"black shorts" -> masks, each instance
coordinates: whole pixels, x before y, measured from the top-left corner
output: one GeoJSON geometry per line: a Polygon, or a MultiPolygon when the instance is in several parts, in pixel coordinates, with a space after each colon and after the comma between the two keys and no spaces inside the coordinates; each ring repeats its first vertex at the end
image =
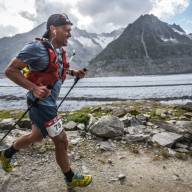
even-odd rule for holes
{"type": "MultiPolygon", "coordinates": [[[[42,133],[43,137],[45,137],[49,134],[48,133],[45,127],[45,123],[51,120],[57,116],[57,106],[50,106],[42,105],[37,103],[33,105],[29,112],[29,117],[34,125],[36,125],[37,128],[40,129],[41,133],[42,133]]],[[[28,97],[27,101],[28,107],[32,104],[32,102],[28,97]]]]}

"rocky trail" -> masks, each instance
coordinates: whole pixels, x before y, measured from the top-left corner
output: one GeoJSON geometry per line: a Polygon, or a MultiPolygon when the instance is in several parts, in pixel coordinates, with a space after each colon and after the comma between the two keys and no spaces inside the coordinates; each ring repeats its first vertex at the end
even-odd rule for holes
{"type": "MultiPolygon", "coordinates": [[[[92,174],[94,179],[92,184],[86,188],[76,190],[80,192],[142,192],[192,192],[192,180],[191,129],[191,103],[183,107],[161,105],[158,103],[135,103],[121,102],[110,105],[106,105],[92,108],[71,113],[68,123],[65,124],[69,142],[69,154],[73,169],[86,174],[92,174]],[[90,117],[87,120],[85,113],[90,117]]],[[[13,172],[9,174],[0,169],[0,192],[59,192],[66,191],[64,187],[64,177],[56,163],[54,153],[54,147],[50,139],[46,139],[41,143],[34,144],[30,148],[22,150],[14,157],[13,162],[14,168],[13,172]]],[[[27,129],[15,129],[6,140],[4,147],[9,144],[17,137],[30,131],[27,129]]],[[[5,121],[0,114],[1,121],[0,126],[3,134],[11,121],[11,118],[5,121]]],[[[28,121],[24,121],[26,126],[28,121]]]]}

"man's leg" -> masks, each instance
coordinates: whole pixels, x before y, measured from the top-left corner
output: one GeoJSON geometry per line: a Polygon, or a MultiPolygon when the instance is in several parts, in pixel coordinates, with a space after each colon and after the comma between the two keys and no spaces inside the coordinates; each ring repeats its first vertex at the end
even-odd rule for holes
{"type": "Polygon", "coordinates": [[[17,150],[19,150],[27,147],[33,143],[36,142],[41,142],[43,138],[43,137],[39,129],[33,124],[32,126],[32,130],[31,133],[28,134],[21,137],[17,140],[14,142],[13,147],[17,150]]]}
{"type": "Polygon", "coordinates": [[[39,129],[34,125],[32,125],[32,130],[30,134],[25,135],[21,137],[17,140],[15,142],[12,146],[7,149],[3,151],[0,151],[0,164],[1,164],[3,169],[7,172],[8,172],[12,171],[12,167],[10,163],[12,156],[21,149],[24,148],[28,147],[31,144],[35,142],[40,142],[43,138],[43,137],[39,129]]]}
{"type": "Polygon", "coordinates": [[[62,131],[62,133],[52,139],[55,145],[55,150],[56,160],[58,164],[63,172],[65,176],[68,188],[73,188],[78,186],[80,187],[84,187],[88,185],[92,182],[92,177],[93,176],[89,175],[84,176],[79,174],[74,174],[72,170],[71,169],[67,151],[68,147],[68,143],[67,136],[65,131],[62,131]]]}
{"type": "Polygon", "coordinates": [[[55,150],[56,160],[61,169],[64,173],[68,172],[70,169],[70,164],[67,151],[68,147],[68,142],[66,134],[65,130],[64,132],[63,130],[61,134],[57,136],[52,139],[55,145],[55,150]]]}

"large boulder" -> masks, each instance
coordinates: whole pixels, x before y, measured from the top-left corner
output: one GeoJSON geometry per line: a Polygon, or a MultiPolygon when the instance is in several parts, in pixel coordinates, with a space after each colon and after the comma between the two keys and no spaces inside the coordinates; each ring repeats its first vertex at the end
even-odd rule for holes
{"type": "Polygon", "coordinates": [[[4,119],[0,121],[0,129],[3,130],[8,130],[12,128],[14,129],[16,128],[20,128],[31,129],[31,121],[28,119],[23,119],[18,122],[16,127],[13,127],[13,126],[17,120],[18,119],[8,118],[6,119],[4,119]]]}
{"type": "Polygon", "coordinates": [[[30,119],[22,119],[18,124],[20,128],[24,128],[31,129],[31,123],[30,119]]]}
{"type": "Polygon", "coordinates": [[[178,121],[176,122],[176,126],[180,131],[180,133],[184,133],[182,134],[187,133],[188,133],[192,134],[192,121],[178,121]]]}
{"type": "Polygon", "coordinates": [[[8,119],[4,119],[0,121],[0,130],[7,130],[12,129],[15,122],[16,121],[12,118],[6,118],[8,119]]]}
{"type": "Polygon", "coordinates": [[[127,143],[138,142],[147,142],[149,140],[150,136],[151,135],[140,134],[137,134],[133,135],[126,135],[124,139],[127,143]]]}
{"type": "Polygon", "coordinates": [[[157,142],[159,145],[164,146],[171,147],[174,143],[178,141],[178,140],[183,138],[183,136],[175,133],[169,132],[160,132],[162,133],[158,133],[153,136],[152,139],[153,142],[157,142]]]}
{"type": "Polygon", "coordinates": [[[118,118],[114,116],[105,116],[101,118],[98,121],[90,127],[90,132],[95,135],[99,137],[106,138],[112,138],[122,136],[124,132],[124,126],[123,122],[120,121],[119,118],[118,118]]]}
{"type": "Polygon", "coordinates": [[[68,131],[73,131],[77,130],[77,123],[73,121],[70,121],[64,124],[64,126],[65,130],[68,131]]]}
{"type": "Polygon", "coordinates": [[[92,114],[88,114],[89,118],[89,120],[87,128],[88,129],[97,121],[97,117],[96,119],[92,114]]]}
{"type": "Polygon", "coordinates": [[[123,108],[114,108],[112,112],[113,116],[120,117],[124,117],[122,116],[126,115],[126,110],[123,108]]]}
{"type": "Polygon", "coordinates": [[[187,103],[181,107],[183,109],[187,111],[192,112],[192,102],[189,102],[187,103]]]}

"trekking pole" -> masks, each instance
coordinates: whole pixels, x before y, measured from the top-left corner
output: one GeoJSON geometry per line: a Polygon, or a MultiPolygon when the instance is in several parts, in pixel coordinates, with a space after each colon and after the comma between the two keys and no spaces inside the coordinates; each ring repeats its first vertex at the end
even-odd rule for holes
{"type": "Polygon", "coordinates": [[[69,60],[69,62],[70,64],[76,54],[76,52],[74,48],[73,51],[72,55],[69,60]]]}
{"type": "Polygon", "coordinates": [[[8,135],[16,126],[17,124],[18,126],[18,124],[22,119],[28,112],[32,107],[35,103],[37,103],[39,99],[35,99],[35,100],[27,109],[23,114],[14,124],[3,137],[0,141],[0,145],[3,141],[8,135]]]}
{"type": "MultiPolygon", "coordinates": [[[[57,111],[59,109],[62,104],[65,100],[66,98],[74,87],[76,85],[80,78],[78,77],[77,76],[74,80],[74,83],[73,84],[67,93],[63,98],[59,104],[57,108],[57,111]]],[[[85,68],[82,70],[85,72],[88,70],[85,68]]]]}

